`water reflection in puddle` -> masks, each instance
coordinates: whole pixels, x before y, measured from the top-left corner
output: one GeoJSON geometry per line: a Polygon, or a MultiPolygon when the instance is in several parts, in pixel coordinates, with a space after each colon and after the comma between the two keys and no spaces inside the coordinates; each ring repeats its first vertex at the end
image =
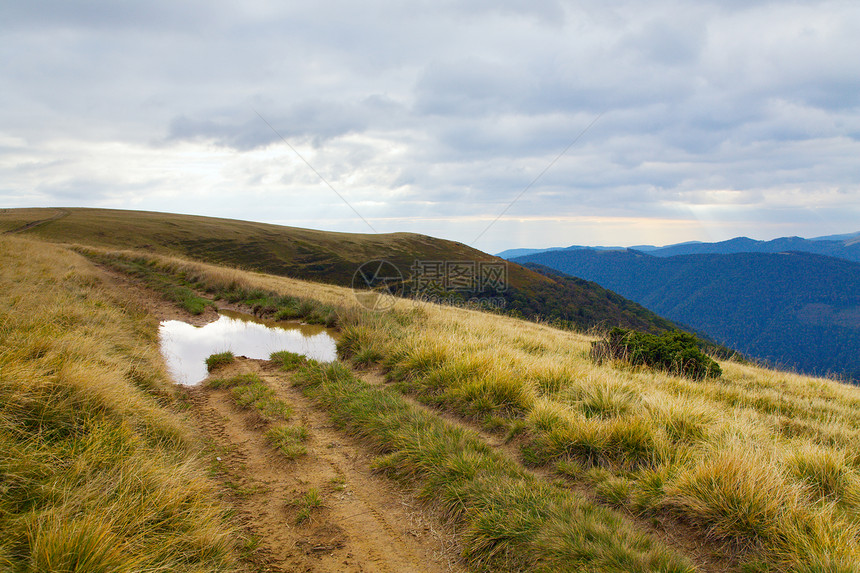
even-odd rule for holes
{"type": "Polygon", "coordinates": [[[204,360],[214,353],[232,351],[234,355],[267,360],[272,352],[286,350],[323,362],[336,360],[336,341],[333,337],[334,331],[320,326],[260,320],[246,314],[227,311],[222,311],[218,320],[201,327],[196,327],[181,321],[173,320],[162,322],[159,330],[161,351],[165,358],[170,373],[176,382],[191,385],[197,384],[208,376],[204,360]]]}

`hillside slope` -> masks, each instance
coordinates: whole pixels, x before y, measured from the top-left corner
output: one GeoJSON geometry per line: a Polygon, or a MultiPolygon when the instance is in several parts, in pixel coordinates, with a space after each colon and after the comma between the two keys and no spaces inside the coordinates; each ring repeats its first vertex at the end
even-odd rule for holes
{"type": "Polygon", "coordinates": [[[404,295],[415,285],[415,261],[443,262],[493,263],[506,265],[507,274],[503,290],[483,289],[457,291],[457,300],[481,297],[503,302],[506,309],[530,318],[556,320],[582,330],[599,325],[617,325],[652,331],[661,331],[673,328],[673,324],[640,306],[594,284],[546,276],[459,243],[411,233],[375,234],[337,233],[218,218],[134,211],[68,208],[64,209],[10,209],[0,212],[0,231],[23,233],[54,241],[114,248],[126,248],[180,256],[267,273],[346,286],[351,286],[360,266],[368,261],[383,260],[393,263],[403,278],[404,295]]]}
{"type": "Polygon", "coordinates": [[[671,319],[687,324],[748,355],[811,373],[836,373],[860,379],[860,264],[838,259],[805,253],[776,254],[748,253],[721,255],[691,255],[661,258],[634,251],[579,251],[550,252],[518,258],[517,262],[545,265],[571,275],[594,281],[671,319]]]}
{"type": "Polygon", "coordinates": [[[387,313],[362,312],[349,289],[156,257],[145,257],[153,270],[184,278],[210,292],[236,287],[250,295],[259,288],[289,297],[323,297],[326,304],[338,305],[339,353],[358,369],[358,378],[344,364],[300,366],[290,359],[300,389],[331,416],[335,426],[360,437],[382,455],[373,461],[376,471],[416,488],[424,502],[458,524],[466,563],[478,571],[609,572],[771,572],[856,571],[860,558],[860,476],[856,454],[860,440],[860,389],[829,380],[809,378],[723,360],[721,378],[693,380],[654,370],[589,359],[593,337],[496,315],[400,299],[387,313]],[[590,499],[623,511],[610,514],[591,505],[590,499]],[[614,517],[624,514],[630,518],[627,528],[614,517]],[[479,429],[477,441],[462,432],[479,429]]]}

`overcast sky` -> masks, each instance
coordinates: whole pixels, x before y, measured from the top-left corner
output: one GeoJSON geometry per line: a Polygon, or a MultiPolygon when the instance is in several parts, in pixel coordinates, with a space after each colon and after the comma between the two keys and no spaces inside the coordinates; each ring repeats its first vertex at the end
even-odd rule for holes
{"type": "Polygon", "coordinates": [[[411,231],[457,240],[489,252],[515,247],[657,244],[747,236],[763,240],[788,235],[812,236],[860,231],[860,4],[856,2],[785,2],[553,1],[549,0],[237,2],[12,0],[0,3],[0,207],[87,206],[200,214],[351,232],[411,231]]]}

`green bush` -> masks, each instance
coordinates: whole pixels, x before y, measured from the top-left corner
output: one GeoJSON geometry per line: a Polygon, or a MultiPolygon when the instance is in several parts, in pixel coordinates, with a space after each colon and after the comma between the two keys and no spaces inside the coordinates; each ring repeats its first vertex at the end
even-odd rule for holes
{"type": "Polygon", "coordinates": [[[599,361],[606,359],[618,359],[626,361],[633,365],[641,365],[696,379],[721,376],[722,372],[720,366],[712,359],[700,350],[696,336],[676,330],[656,335],[615,327],[603,339],[592,343],[592,356],[599,361]]]}

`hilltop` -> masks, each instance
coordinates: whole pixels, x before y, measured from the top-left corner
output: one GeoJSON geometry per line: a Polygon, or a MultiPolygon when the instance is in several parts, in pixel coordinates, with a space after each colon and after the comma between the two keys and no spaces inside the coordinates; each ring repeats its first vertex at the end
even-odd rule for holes
{"type": "Polygon", "coordinates": [[[358,268],[367,261],[384,260],[396,266],[402,277],[404,294],[409,295],[413,285],[413,268],[416,261],[493,263],[506,265],[506,276],[502,290],[483,289],[461,290],[454,293],[455,302],[477,297],[503,300],[505,310],[527,318],[551,320],[580,329],[618,325],[646,331],[664,331],[675,328],[674,324],[639,305],[601,287],[583,280],[548,276],[455,242],[412,233],[360,234],[330,232],[219,218],[136,211],[72,208],[42,209],[7,209],[0,213],[0,231],[36,237],[52,241],[174,255],[266,273],[343,286],[352,286],[358,268]]]}

